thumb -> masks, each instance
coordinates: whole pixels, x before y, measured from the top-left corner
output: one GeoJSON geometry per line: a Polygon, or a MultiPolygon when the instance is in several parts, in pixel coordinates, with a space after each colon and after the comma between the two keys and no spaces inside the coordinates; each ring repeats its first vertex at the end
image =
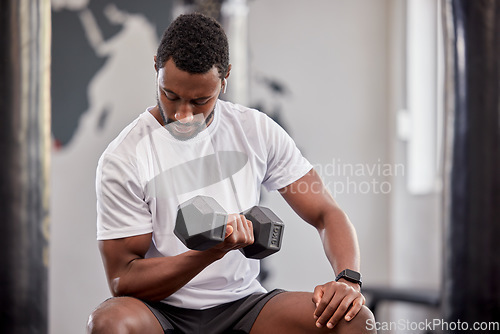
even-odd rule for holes
{"type": "Polygon", "coordinates": [[[227,225],[226,228],[226,233],[225,238],[226,238],[232,234],[234,230],[233,226],[229,225],[227,225]]]}
{"type": "Polygon", "coordinates": [[[313,303],[317,306],[317,305],[321,300],[322,297],[324,293],[323,291],[323,287],[321,286],[316,286],[314,290],[312,299],[313,303]]]}

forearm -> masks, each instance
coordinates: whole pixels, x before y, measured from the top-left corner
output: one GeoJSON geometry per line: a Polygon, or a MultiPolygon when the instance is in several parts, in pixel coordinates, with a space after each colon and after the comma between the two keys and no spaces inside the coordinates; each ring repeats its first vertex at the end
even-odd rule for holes
{"type": "Polygon", "coordinates": [[[360,260],[359,249],[356,232],[353,226],[346,215],[339,207],[328,211],[323,217],[323,222],[319,226],[318,231],[320,235],[326,255],[336,274],[345,269],[351,269],[356,271],[360,271],[360,260]]]}
{"type": "MultiPolygon", "coordinates": [[[[326,255],[334,271],[338,275],[344,268],[360,272],[360,259],[358,243],[356,233],[346,214],[340,208],[329,192],[324,186],[318,174],[313,169],[300,179],[284,188],[280,189],[280,193],[300,217],[317,229],[320,235],[326,255]],[[299,191],[303,188],[308,191],[299,191]]],[[[342,284],[332,281],[315,287],[312,300],[316,307],[314,315],[317,320],[316,325],[320,327],[327,326],[332,329],[343,316],[348,321],[355,317],[365,303],[365,299],[361,293],[359,284],[342,279],[342,284]]]]}
{"type": "Polygon", "coordinates": [[[359,251],[356,233],[347,216],[338,205],[329,192],[324,186],[321,179],[314,169],[313,169],[300,179],[286,187],[279,190],[284,198],[300,217],[317,229],[321,237],[326,254],[335,272],[338,273],[346,268],[359,271],[360,262],[359,259],[359,251]],[[306,192],[300,189],[306,189],[306,192]]]}
{"type": "Polygon", "coordinates": [[[168,257],[146,258],[148,259],[139,258],[131,261],[123,272],[118,277],[110,278],[110,285],[113,295],[118,296],[131,296],[143,299],[152,300],[161,300],[171,295],[182,287],[209,265],[223,257],[224,253],[216,250],[209,250],[205,251],[188,251],[176,256],[168,257]]]}

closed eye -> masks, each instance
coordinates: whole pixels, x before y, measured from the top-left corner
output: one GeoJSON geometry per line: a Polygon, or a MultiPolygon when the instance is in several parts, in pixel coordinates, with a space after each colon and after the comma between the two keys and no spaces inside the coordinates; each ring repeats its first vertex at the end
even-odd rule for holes
{"type": "Polygon", "coordinates": [[[174,101],[178,99],[178,96],[177,95],[170,92],[164,91],[164,94],[167,99],[171,101],[174,101]]]}
{"type": "MultiPolygon", "coordinates": [[[[202,97],[191,100],[191,103],[196,106],[202,106],[208,103],[212,97],[210,96],[205,96],[207,97],[202,97]]],[[[162,89],[163,93],[168,100],[171,101],[176,101],[180,99],[178,95],[171,91],[170,90],[162,89]]]]}
{"type": "Polygon", "coordinates": [[[204,99],[200,100],[196,99],[198,100],[194,100],[192,101],[193,105],[201,106],[207,104],[209,100],[208,99],[204,99]]]}

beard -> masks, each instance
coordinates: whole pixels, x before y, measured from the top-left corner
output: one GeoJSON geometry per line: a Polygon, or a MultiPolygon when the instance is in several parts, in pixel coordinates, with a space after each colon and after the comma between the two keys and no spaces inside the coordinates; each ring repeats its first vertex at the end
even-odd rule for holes
{"type": "Polygon", "coordinates": [[[173,137],[179,140],[184,141],[191,139],[195,137],[202,131],[206,128],[214,116],[215,107],[209,115],[205,119],[202,114],[197,114],[193,116],[193,120],[188,123],[183,123],[177,120],[172,119],[167,117],[160,103],[157,95],[157,103],[162,120],[163,120],[165,129],[167,129],[173,137]]]}

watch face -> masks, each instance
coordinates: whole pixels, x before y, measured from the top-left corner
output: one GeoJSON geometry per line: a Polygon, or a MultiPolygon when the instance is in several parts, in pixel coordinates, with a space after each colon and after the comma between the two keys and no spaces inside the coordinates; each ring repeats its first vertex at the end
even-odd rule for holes
{"type": "Polygon", "coordinates": [[[348,269],[346,269],[345,272],[346,276],[352,279],[357,281],[361,281],[361,274],[355,271],[348,269]]]}

